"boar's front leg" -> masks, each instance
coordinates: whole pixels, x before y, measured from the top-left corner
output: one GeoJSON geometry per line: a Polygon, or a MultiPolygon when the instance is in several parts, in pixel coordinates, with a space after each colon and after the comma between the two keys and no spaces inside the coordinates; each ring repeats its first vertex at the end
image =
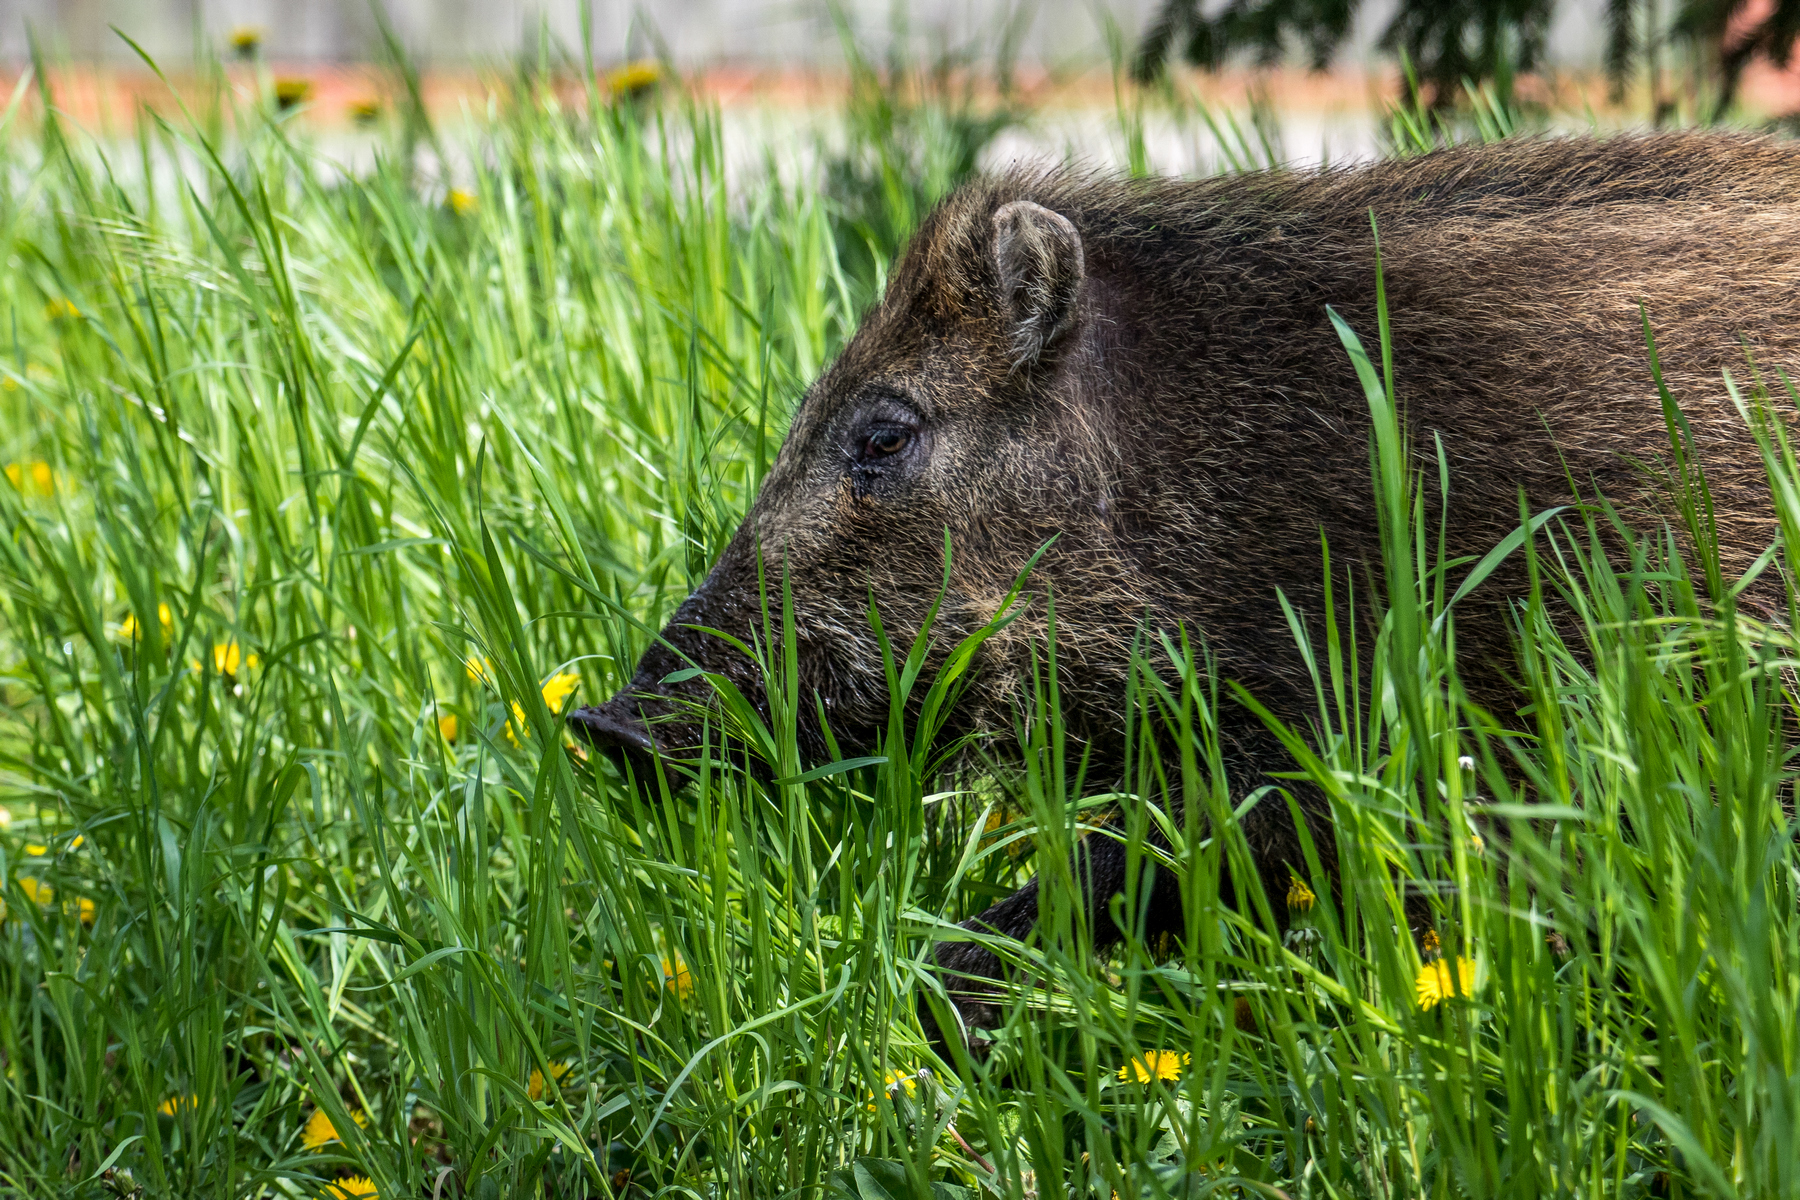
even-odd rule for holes
{"type": "MultiPolygon", "coordinates": [[[[938,972],[956,1013],[941,1027],[937,1014],[942,1002],[929,995],[921,995],[919,1007],[923,1030],[948,1061],[952,1039],[963,1039],[972,1058],[984,1059],[992,1045],[984,1033],[1003,1024],[1001,981],[1008,973],[1000,958],[980,942],[942,942],[933,950],[938,972]]],[[[1122,932],[1111,916],[1111,899],[1125,887],[1127,850],[1116,837],[1098,834],[1085,838],[1074,852],[1074,873],[1081,890],[1094,949],[1100,952],[1118,941],[1122,932]]],[[[1003,936],[1020,942],[1027,939],[1038,922],[1040,886],[1036,877],[1018,891],[962,925],[966,929],[1003,936]]],[[[1178,880],[1174,873],[1143,863],[1149,893],[1143,938],[1180,929],[1182,911],[1178,880]]]]}

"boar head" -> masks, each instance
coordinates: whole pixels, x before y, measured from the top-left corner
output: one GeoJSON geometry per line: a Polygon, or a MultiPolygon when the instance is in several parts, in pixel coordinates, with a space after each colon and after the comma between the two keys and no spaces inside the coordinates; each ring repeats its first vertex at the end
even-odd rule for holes
{"type": "MultiPolygon", "coordinates": [[[[800,678],[802,752],[816,760],[826,750],[819,709],[843,753],[870,748],[888,720],[889,697],[881,650],[867,615],[872,598],[891,646],[903,655],[941,592],[944,598],[931,633],[940,653],[995,617],[1025,562],[1048,540],[1056,543],[1036,580],[1060,586],[1070,564],[1088,582],[1085,609],[1104,631],[1118,626],[1099,612],[1130,606],[1129,590],[1105,563],[1108,484],[1114,473],[1092,392],[1107,354],[1108,321],[1097,319],[1102,287],[1086,269],[1082,236],[1067,216],[1018,195],[987,187],[953,198],[928,218],[897,265],[885,294],[837,359],[806,393],[756,501],[705,581],[676,611],[617,696],[569,717],[579,734],[644,768],[652,751],[679,758],[701,740],[695,712],[707,705],[713,685],[683,668],[697,666],[726,677],[754,704],[766,704],[757,666],[712,629],[750,644],[761,641],[769,607],[779,633],[782,580],[791,589],[800,678]],[[946,588],[945,541],[952,547],[946,588]]],[[[1027,597],[1023,617],[986,643],[954,730],[1004,727],[1047,606],[1027,597]]],[[[1105,637],[1077,643],[1096,655],[1105,637]]]]}

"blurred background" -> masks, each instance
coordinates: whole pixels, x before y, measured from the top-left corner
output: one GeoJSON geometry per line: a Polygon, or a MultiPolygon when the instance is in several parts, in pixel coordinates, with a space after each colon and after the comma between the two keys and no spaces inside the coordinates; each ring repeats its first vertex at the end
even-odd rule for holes
{"type": "Polygon", "coordinates": [[[755,157],[791,151],[787,132],[813,130],[821,113],[840,111],[860,79],[961,93],[961,111],[998,114],[975,166],[1050,155],[1162,172],[1218,169],[1222,142],[1253,142],[1254,158],[1306,163],[1364,158],[1380,152],[1396,104],[1449,112],[1489,88],[1500,112],[1549,115],[1536,126],[1783,122],[1800,110],[1800,69],[1792,60],[1799,0],[1084,0],[353,0],[0,0],[0,74],[16,84],[36,53],[54,82],[55,105],[80,126],[107,137],[125,132],[140,106],[164,107],[170,93],[138,56],[149,55],[181,88],[226,83],[242,95],[273,94],[354,164],[359,133],[394,88],[393,65],[417,74],[420,108],[446,121],[483,109],[523,71],[602,80],[614,90],[672,83],[717,107],[733,134],[725,142],[755,157]],[[1244,114],[1245,129],[1220,133],[1208,113],[1244,114]]]}
{"type": "MultiPolygon", "coordinates": [[[[684,68],[727,63],[777,67],[841,65],[842,55],[831,7],[821,0],[592,0],[380,0],[392,27],[414,53],[439,61],[479,62],[534,47],[543,29],[568,46],[580,45],[585,8],[595,56],[664,54],[684,68]]],[[[16,63],[28,56],[28,31],[82,59],[128,64],[134,56],[109,27],[116,26],[164,63],[192,59],[196,47],[220,46],[235,29],[260,29],[270,54],[301,62],[357,62],[380,53],[380,25],[367,0],[5,0],[0,3],[0,55],[16,63]]],[[[898,28],[920,43],[966,44],[1022,19],[1020,60],[1049,68],[1104,60],[1106,21],[1139,35],[1155,17],[1161,0],[912,0],[844,0],[838,7],[850,23],[886,40],[898,28]]],[[[1568,67],[1600,66],[1608,0],[1571,0],[1558,7],[1548,48],[1551,61],[1568,67]]],[[[1376,57],[1376,42],[1395,11],[1397,0],[1382,0],[1357,7],[1341,61],[1358,65],[1376,57]]]]}
{"type": "Polygon", "coordinates": [[[817,160],[820,135],[861,84],[956,100],[950,107],[988,122],[970,165],[988,168],[1021,158],[1061,157],[1135,170],[1202,172],[1254,160],[1302,164],[1370,158],[1392,139],[1395,106],[1443,113],[1483,106],[1548,127],[1716,122],[1779,124],[1800,111],[1800,68],[1792,60],[1799,0],[1081,0],[455,0],[0,0],[0,75],[17,87],[36,53],[62,113],[102,138],[125,135],[141,107],[168,108],[169,88],[146,68],[140,50],[191,95],[223,85],[246,99],[260,94],[292,110],[352,170],[394,95],[396,65],[415,78],[420,112],[451,123],[484,110],[525,72],[620,91],[673,85],[718,108],[735,155],[817,160]],[[1223,130],[1213,115],[1235,114],[1223,130]]]}

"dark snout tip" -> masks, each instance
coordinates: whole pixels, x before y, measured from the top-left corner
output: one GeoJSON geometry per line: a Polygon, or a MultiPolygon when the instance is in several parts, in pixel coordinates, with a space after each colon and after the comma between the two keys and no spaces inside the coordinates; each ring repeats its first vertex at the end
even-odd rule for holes
{"type": "Polygon", "coordinates": [[[655,751],[655,743],[642,722],[614,700],[605,704],[581,708],[569,714],[567,720],[573,732],[599,749],[620,751],[647,756],[655,751]]]}

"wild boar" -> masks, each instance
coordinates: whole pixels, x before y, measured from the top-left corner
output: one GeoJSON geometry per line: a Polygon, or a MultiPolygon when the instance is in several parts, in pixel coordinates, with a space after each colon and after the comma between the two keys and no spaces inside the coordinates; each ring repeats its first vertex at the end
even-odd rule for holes
{"type": "MultiPolygon", "coordinates": [[[[881,655],[865,614],[871,593],[893,644],[909,645],[944,578],[946,533],[953,550],[936,643],[946,647],[991,620],[1021,566],[1043,544],[1026,615],[984,645],[958,730],[1007,729],[1053,594],[1067,725],[1099,764],[1117,761],[1132,639],[1142,624],[1204,636],[1221,676],[1241,682],[1274,713],[1304,724],[1313,693],[1275,592],[1316,617],[1322,609],[1321,531],[1337,563],[1378,563],[1378,522],[1369,475],[1370,412],[1326,309],[1374,337],[1378,226],[1401,405],[1416,446],[1441,445],[1450,465],[1450,553],[1481,555],[1518,524],[1520,490],[1533,510],[1571,502],[1571,482],[1642,512],[1656,510],[1648,464],[1669,447],[1639,313],[1655,325],[1666,379],[1683,406],[1718,507],[1726,557],[1741,567],[1775,535],[1756,449],[1719,378],[1753,352],[1765,374],[1800,368],[1800,149],[1744,135],[1684,134],[1515,141],[1347,168],[1257,173],[1198,181],[1104,179],[1058,171],[1013,173],[962,188],[925,219],[857,333],[801,401],[783,448],[736,536],[616,697],[570,718],[584,736],[621,754],[679,753],[699,736],[676,699],[706,702],[706,682],[666,678],[692,661],[729,677],[752,700],[762,693],[751,663],[701,626],[749,637],[761,624],[758,566],[791,584],[804,696],[816,693],[844,754],[872,748],[889,712],[881,655]]],[[[1458,624],[1459,662],[1477,695],[1505,698],[1510,637],[1498,603],[1517,579],[1500,573],[1458,624]]],[[[1278,744],[1246,709],[1228,703],[1221,718],[1232,785],[1249,790],[1285,764],[1278,744]]],[[[1266,888],[1279,895],[1300,855],[1288,810],[1265,803],[1244,819],[1266,888]]],[[[1105,902],[1122,883],[1122,852],[1111,839],[1093,838],[1085,874],[1096,937],[1112,935],[1105,902]]],[[[1022,938],[1037,918],[1031,886],[969,923],[1022,938]]],[[[975,944],[944,944],[938,962],[964,976],[996,975],[995,956],[975,944]]],[[[1179,921],[1178,891],[1164,879],[1152,895],[1151,921],[1179,921]]],[[[963,1016],[978,1026],[994,1018],[975,990],[962,992],[963,1016]]],[[[810,727],[804,749],[823,755],[821,731],[810,727]]]]}

